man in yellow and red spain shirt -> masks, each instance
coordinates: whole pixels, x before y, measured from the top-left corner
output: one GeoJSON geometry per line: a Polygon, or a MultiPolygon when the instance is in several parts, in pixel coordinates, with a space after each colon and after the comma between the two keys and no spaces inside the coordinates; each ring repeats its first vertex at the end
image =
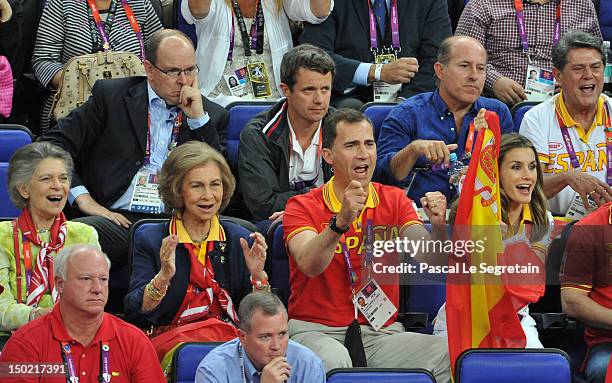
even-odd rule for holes
{"type": "MultiPolygon", "coordinates": [[[[378,283],[371,266],[374,231],[382,227],[395,228],[395,235],[415,241],[431,238],[412,202],[401,189],[370,182],[376,163],[376,146],[371,122],[356,110],[342,109],[330,115],[323,131],[323,158],[333,169],[334,177],[324,185],[307,193],[293,197],[287,203],[283,220],[285,239],[290,257],[290,272],[291,294],[289,302],[289,332],[292,339],[312,349],[323,360],[326,371],[341,367],[365,366],[366,362],[369,367],[389,367],[424,368],[432,372],[438,382],[448,382],[450,378],[449,361],[446,340],[439,340],[435,336],[404,332],[403,324],[395,322],[399,298],[399,276],[395,274],[385,282],[378,283]]],[[[446,199],[441,192],[430,192],[420,200],[432,224],[432,239],[446,239],[445,219],[446,199]]],[[[419,254],[415,258],[421,262],[446,264],[447,260],[440,254],[419,254]]]]}
{"type": "Polygon", "coordinates": [[[553,72],[557,82],[561,87],[561,92],[547,101],[537,105],[526,113],[519,132],[530,139],[537,149],[544,173],[544,191],[550,202],[550,209],[554,214],[577,220],[585,214],[587,205],[601,205],[612,200],[612,166],[608,165],[612,158],[612,135],[610,118],[612,109],[612,99],[602,94],[605,57],[601,39],[583,32],[575,31],[564,35],[553,49],[553,72]]]}

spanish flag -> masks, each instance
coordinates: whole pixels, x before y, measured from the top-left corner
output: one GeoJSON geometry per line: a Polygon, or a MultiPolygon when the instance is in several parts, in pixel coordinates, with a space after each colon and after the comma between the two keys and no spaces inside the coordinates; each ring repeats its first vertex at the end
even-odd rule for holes
{"type": "Polygon", "coordinates": [[[483,241],[482,251],[477,247],[465,257],[450,257],[450,264],[463,272],[449,274],[447,279],[446,308],[449,351],[453,372],[456,359],[465,350],[471,348],[525,348],[526,340],[517,315],[516,306],[512,304],[510,295],[506,290],[500,276],[479,271],[482,263],[491,266],[497,265],[498,257],[505,251],[500,228],[501,215],[500,186],[498,172],[498,161],[501,137],[498,116],[492,112],[486,112],[485,117],[489,127],[480,130],[462,189],[453,231],[454,240],[483,241]]]}

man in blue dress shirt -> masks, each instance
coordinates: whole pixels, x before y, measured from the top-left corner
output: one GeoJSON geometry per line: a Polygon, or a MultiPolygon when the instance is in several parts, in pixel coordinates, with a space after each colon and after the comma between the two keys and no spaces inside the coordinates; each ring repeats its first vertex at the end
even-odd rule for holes
{"type": "Polygon", "coordinates": [[[484,109],[496,112],[499,116],[502,133],[511,133],[513,125],[510,113],[506,105],[497,100],[481,97],[486,75],[487,57],[484,47],[475,39],[463,36],[448,37],[442,42],[434,68],[438,81],[438,87],[436,91],[413,96],[400,104],[391,111],[383,123],[378,141],[378,165],[374,176],[382,182],[406,187],[410,198],[418,203],[427,191],[441,191],[450,202],[455,193],[449,186],[447,170],[431,171],[430,164],[449,164],[451,151],[455,151],[459,159],[467,163],[471,149],[470,143],[476,142],[475,135],[469,140],[472,122],[484,109]]]}
{"type": "Polygon", "coordinates": [[[276,295],[269,293],[251,293],[241,301],[239,309],[240,328],[239,337],[215,348],[201,361],[197,369],[195,383],[243,382],[256,383],[308,382],[310,383],[325,382],[325,372],[322,361],[309,349],[288,339],[288,317],[284,306],[276,295]]]}

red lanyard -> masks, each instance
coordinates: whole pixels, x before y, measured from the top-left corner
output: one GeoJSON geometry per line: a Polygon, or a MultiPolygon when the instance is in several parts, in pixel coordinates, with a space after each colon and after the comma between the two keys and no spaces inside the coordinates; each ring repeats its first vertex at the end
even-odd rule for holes
{"type": "MultiPolygon", "coordinates": [[[[22,298],[22,292],[21,283],[22,279],[21,262],[21,253],[19,247],[19,237],[17,223],[17,219],[13,223],[14,227],[13,231],[14,247],[14,252],[16,259],[16,281],[17,299],[17,303],[23,303],[22,298]]],[[[32,258],[30,241],[24,236],[22,236],[23,255],[26,272],[25,271],[26,285],[26,292],[29,292],[30,285],[32,274],[32,258]]]]}
{"type": "MultiPolygon", "coordinates": [[[[110,40],[108,35],[106,32],[104,23],[101,19],[95,0],[87,0],[97,29],[102,39],[104,52],[110,49],[110,40]]],[[[122,0],[122,5],[132,28],[135,33],[140,45],[140,57],[143,61],[145,57],[144,39],[139,26],[135,16],[127,0],[122,0]]]]}
{"type": "Polygon", "coordinates": [[[471,123],[470,121],[469,129],[466,141],[465,148],[465,157],[467,158],[471,157],[471,153],[473,149],[475,134],[475,126],[473,120],[471,123]]]}
{"type": "MultiPolygon", "coordinates": [[[[168,145],[168,154],[177,146],[178,142],[178,136],[180,129],[182,125],[182,111],[179,111],[173,122],[173,127],[170,141],[168,145]]],[[[150,113],[148,113],[147,118],[147,139],[146,143],[145,152],[144,165],[150,165],[151,149],[151,133],[150,135],[151,127],[150,129],[151,122],[150,117],[150,113]]]]}

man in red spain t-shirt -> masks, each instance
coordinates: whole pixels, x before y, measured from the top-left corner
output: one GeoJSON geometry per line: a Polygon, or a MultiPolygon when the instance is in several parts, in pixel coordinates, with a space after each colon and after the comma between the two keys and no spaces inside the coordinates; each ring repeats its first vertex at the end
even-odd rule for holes
{"type": "MultiPolygon", "coordinates": [[[[430,237],[412,202],[401,189],[370,182],[376,163],[376,146],[371,122],[359,112],[343,108],[330,116],[323,130],[323,159],[332,166],[334,177],[324,185],[308,193],[291,198],[287,204],[283,221],[285,240],[290,257],[291,296],[289,302],[289,331],[292,339],[312,349],[324,362],[326,370],[343,367],[353,367],[358,358],[344,346],[347,329],[355,319],[354,326],[360,325],[362,346],[358,346],[369,367],[424,368],[431,371],[438,382],[447,382],[451,378],[446,340],[434,336],[405,332],[402,324],[395,321],[399,298],[398,274],[379,283],[362,273],[362,258],[371,259],[374,232],[380,237],[380,230],[387,232],[386,240],[394,240],[393,236],[423,241],[430,237]]],[[[432,224],[432,239],[446,239],[445,213],[447,200],[440,192],[430,192],[421,201],[432,224]]],[[[417,254],[416,260],[429,263],[447,263],[441,255],[417,254]]]]}
{"type": "Polygon", "coordinates": [[[585,374],[589,382],[604,382],[612,350],[612,203],[607,203],[575,224],[568,239],[565,256],[560,275],[561,287],[561,298],[563,310],[567,315],[580,320],[586,326],[584,338],[588,346],[588,352],[585,365],[585,374]]]}

